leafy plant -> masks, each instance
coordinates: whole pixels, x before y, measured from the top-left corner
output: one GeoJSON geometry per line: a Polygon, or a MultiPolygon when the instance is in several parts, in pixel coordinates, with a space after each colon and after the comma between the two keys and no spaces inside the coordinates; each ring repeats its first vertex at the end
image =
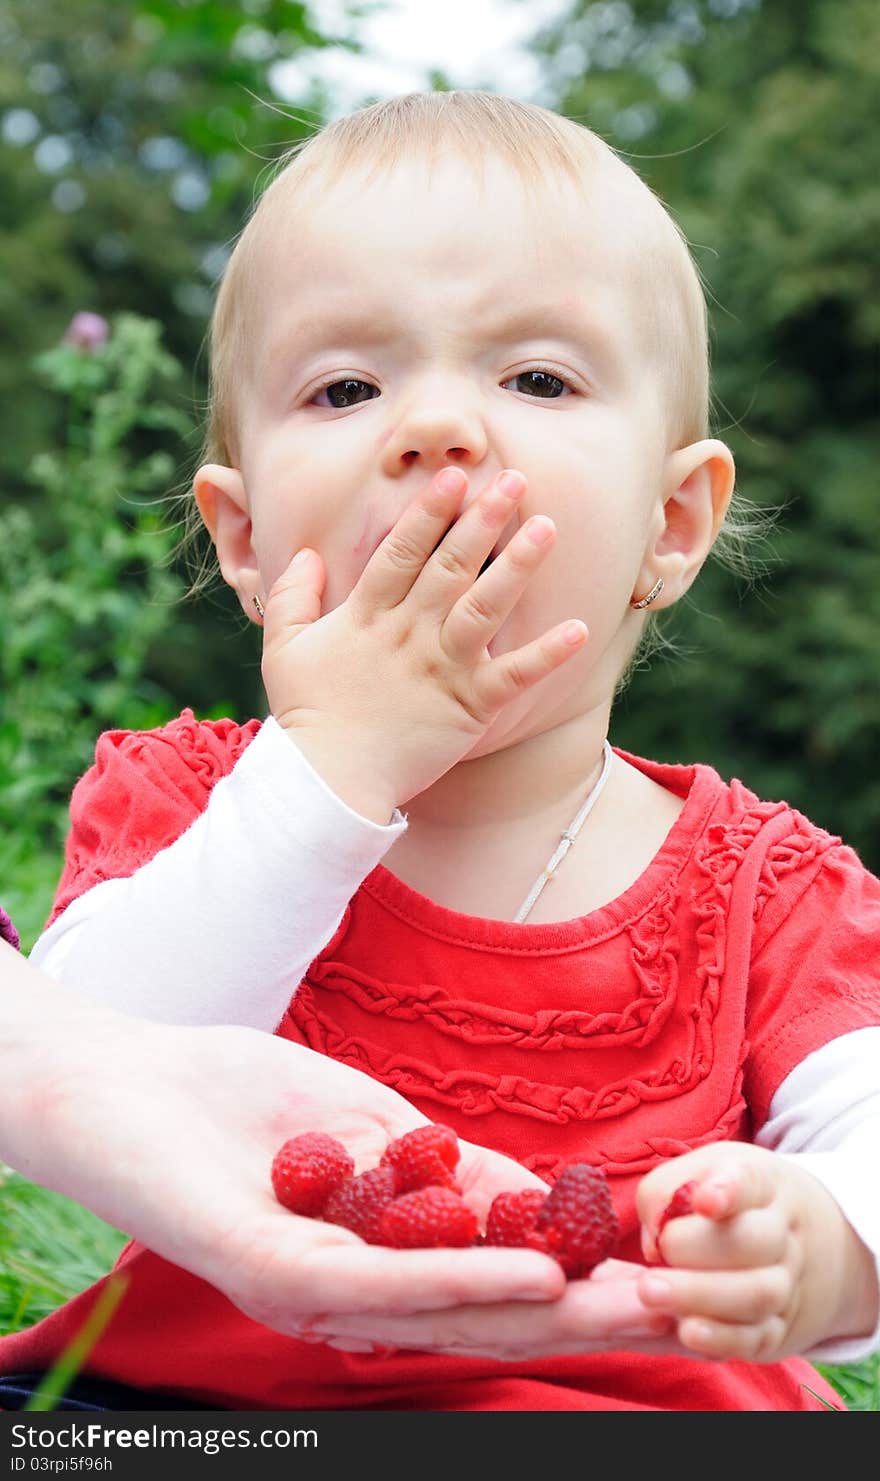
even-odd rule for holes
{"type": "Polygon", "coordinates": [[[4,880],[13,880],[43,854],[59,856],[71,786],[91,762],[97,734],[108,727],[143,728],[162,723],[178,708],[167,693],[148,676],[148,655],[184,591],[183,579],[168,567],[175,539],[157,499],[173,482],[181,442],[193,428],[190,418],[177,406],[162,399],[162,384],[178,375],[177,362],[162,348],[160,324],[133,314],[120,314],[110,326],[92,316],[77,316],[64,342],[38,357],[34,368],[59,402],[62,422],[59,450],[38,454],[28,470],[35,500],[10,504],[0,511],[0,696],[0,838],[4,838],[4,880]]]}

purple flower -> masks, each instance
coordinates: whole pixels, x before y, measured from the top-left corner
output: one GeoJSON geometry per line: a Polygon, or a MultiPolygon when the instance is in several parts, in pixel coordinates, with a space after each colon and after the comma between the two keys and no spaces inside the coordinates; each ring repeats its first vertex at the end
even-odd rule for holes
{"type": "Polygon", "coordinates": [[[14,948],[19,949],[20,945],[18,934],[10,918],[3,908],[0,905],[0,938],[7,940],[14,948]]]}
{"type": "Polygon", "coordinates": [[[88,311],[81,311],[75,314],[63,338],[63,342],[87,351],[92,352],[102,346],[109,337],[109,326],[107,321],[99,315],[88,311]]]}

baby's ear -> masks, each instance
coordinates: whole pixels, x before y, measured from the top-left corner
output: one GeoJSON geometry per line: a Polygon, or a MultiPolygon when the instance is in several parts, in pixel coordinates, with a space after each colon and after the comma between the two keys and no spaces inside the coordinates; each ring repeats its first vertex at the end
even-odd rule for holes
{"type": "Polygon", "coordinates": [[[242,606],[247,615],[253,619],[253,595],[261,591],[261,579],[252,542],[252,531],[248,502],[242,476],[239,470],[224,465],[206,464],[199,469],[193,480],[193,493],[203,521],[214,544],[223,578],[238,594],[242,606]]]}
{"type": "Polygon", "coordinates": [[[658,606],[670,604],[683,595],[694,581],[716,539],[731,500],[735,481],[735,467],[732,455],[726,445],[716,439],[706,439],[673,452],[668,456],[664,481],[662,522],[649,554],[651,578],[649,585],[661,575],[664,580],[663,598],[658,606]]]}

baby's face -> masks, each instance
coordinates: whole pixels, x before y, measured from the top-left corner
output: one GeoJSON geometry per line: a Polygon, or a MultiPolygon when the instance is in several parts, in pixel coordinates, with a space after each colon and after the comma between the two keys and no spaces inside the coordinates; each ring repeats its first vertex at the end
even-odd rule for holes
{"type": "Polygon", "coordinates": [[[244,396],[241,470],[250,510],[254,551],[266,592],[301,545],[318,549],[326,568],[324,613],[344,602],[379,542],[440,467],[455,463],[468,474],[467,505],[506,467],[523,472],[528,488],[505,539],[533,513],[549,514],[557,526],[557,542],[492,645],[494,652],[511,651],[567,618],[583,618],[592,634],[584,653],[533,692],[563,694],[601,672],[613,684],[633,632],[629,604],[656,523],[667,449],[658,370],[644,352],[630,260],[634,227],[620,194],[600,185],[589,202],[564,180],[554,181],[538,205],[531,202],[514,172],[487,157],[484,191],[461,162],[444,158],[429,181],[425,166],[410,160],[372,183],[350,176],[334,188],[319,187],[289,223],[279,214],[260,260],[254,379],[244,396]]]}

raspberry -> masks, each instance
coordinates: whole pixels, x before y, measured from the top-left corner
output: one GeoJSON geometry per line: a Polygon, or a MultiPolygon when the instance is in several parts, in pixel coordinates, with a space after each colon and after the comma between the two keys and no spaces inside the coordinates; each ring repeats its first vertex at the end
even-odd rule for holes
{"type": "Polygon", "coordinates": [[[559,1262],[569,1279],[585,1275],[611,1252],[619,1236],[619,1228],[607,1180],[600,1170],[584,1163],[573,1163],[563,1169],[538,1213],[533,1230],[527,1236],[527,1246],[551,1255],[559,1262]]]}
{"type": "Polygon", "coordinates": [[[406,1193],[395,1199],[383,1211],[380,1227],[383,1243],[394,1248],[463,1247],[474,1244],[478,1233],[478,1223],[474,1213],[458,1194],[445,1187],[430,1186],[406,1193]]]}
{"type": "Polygon", "coordinates": [[[543,1189],[529,1189],[499,1193],[493,1201],[487,1217],[485,1240],[486,1245],[522,1247],[526,1245],[527,1237],[533,1230],[537,1216],[547,1196],[543,1189]]]}
{"type": "Polygon", "coordinates": [[[378,1244],[383,1242],[380,1235],[381,1215],[397,1194],[396,1176],[392,1168],[379,1166],[344,1181],[331,1196],[324,1209],[324,1220],[350,1229],[367,1243],[378,1244]]]}
{"type": "Polygon", "coordinates": [[[679,1186],[664,1209],[660,1217],[655,1238],[657,1243],[667,1222],[672,1219],[693,1213],[693,1193],[697,1185],[697,1179],[692,1179],[679,1186]]]}
{"type": "Polygon", "coordinates": [[[323,1133],[306,1133],[285,1142],[272,1161],[271,1182],[278,1201],[292,1212],[306,1216],[319,1216],[328,1199],[340,1184],[354,1173],[354,1161],[343,1145],[332,1137],[323,1133]]]}
{"type": "Polygon", "coordinates": [[[389,1143],[382,1156],[379,1166],[392,1166],[397,1173],[398,1190],[401,1194],[430,1186],[441,1186],[457,1192],[458,1185],[452,1172],[459,1162],[460,1155],[456,1133],[448,1126],[433,1123],[419,1127],[389,1143]]]}

